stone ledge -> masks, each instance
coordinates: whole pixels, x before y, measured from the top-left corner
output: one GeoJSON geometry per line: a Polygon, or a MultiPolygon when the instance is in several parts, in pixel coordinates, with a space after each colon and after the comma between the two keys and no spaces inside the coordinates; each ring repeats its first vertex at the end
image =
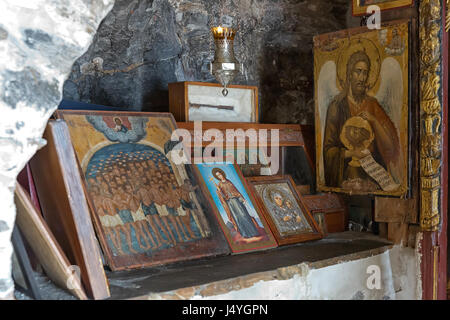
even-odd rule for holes
{"type": "Polygon", "coordinates": [[[368,234],[352,232],[344,232],[330,235],[322,240],[283,247],[271,250],[246,254],[220,257],[191,261],[165,266],[149,268],[138,270],[108,273],[111,287],[112,299],[169,299],[176,300],[215,296],[250,287],[261,281],[285,280],[305,276],[311,269],[318,269],[337,264],[362,259],[380,254],[392,248],[392,244],[384,239],[368,234]]]}
{"type": "Polygon", "coordinates": [[[184,288],[172,291],[157,293],[152,293],[143,296],[132,298],[138,300],[185,300],[200,296],[204,298],[229,293],[229,292],[248,288],[261,281],[284,280],[289,280],[297,276],[302,277],[306,275],[310,269],[316,269],[323,268],[328,266],[352,261],[362,259],[380,254],[392,248],[392,246],[383,246],[383,247],[329,259],[312,263],[303,263],[296,265],[279,268],[275,270],[257,273],[229,279],[219,281],[203,285],[184,288]]]}

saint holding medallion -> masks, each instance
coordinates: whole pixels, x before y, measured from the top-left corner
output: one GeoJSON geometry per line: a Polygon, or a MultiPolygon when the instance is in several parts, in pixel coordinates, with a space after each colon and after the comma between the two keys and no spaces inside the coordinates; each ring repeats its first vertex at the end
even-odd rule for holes
{"type": "MultiPolygon", "coordinates": [[[[349,39],[341,39],[336,35],[336,48],[333,52],[320,50],[320,47],[316,47],[316,63],[319,59],[322,66],[317,77],[317,113],[319,117],[316,122],[320,143],[318,171],[318,187],[325,191],[339,191],[351,193],[398,194],[403,194],[407,189],[406,184],[407,132],[401,133],[401,128],[407,128],[408,111],[407,104],[407,86],[405,68],[401,63],[407,64],[407,55],[403,56],[389,57],[389,50],[384,50],[378,38],[377,31],[373,31],[366,34],[357,34],[349,39]]],[[[392,36],[400,37],[399,27],[383,30],[383,35],[390,32],[392,36]]]]}

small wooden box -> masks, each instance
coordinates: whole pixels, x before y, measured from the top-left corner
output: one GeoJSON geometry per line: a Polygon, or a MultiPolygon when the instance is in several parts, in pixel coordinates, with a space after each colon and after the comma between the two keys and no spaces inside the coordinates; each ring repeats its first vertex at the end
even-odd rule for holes
{"type": "Polygon", "coordinates": [[[328,233],[344,232],[346,230],[347,220],[347,210],[342,198],[336,194],[326,193],[328,194],[306,195],[303,198],[306,205],[313,215],[314,214],[320,212],[324,212],[328,233]]]}
{"type": "Polygon", "coordinates": [[[220,84],[201,82],[179,82],[175,83],[169,83],[169,110],[178,122],[197,121],[240,122],[256,123],[259,121],[258,110],[258,91],[257,87],[252,86],[232,85],[227,86],[228,92],[227,96],[223,96],[222,92],[223,88],[220,84]]]}

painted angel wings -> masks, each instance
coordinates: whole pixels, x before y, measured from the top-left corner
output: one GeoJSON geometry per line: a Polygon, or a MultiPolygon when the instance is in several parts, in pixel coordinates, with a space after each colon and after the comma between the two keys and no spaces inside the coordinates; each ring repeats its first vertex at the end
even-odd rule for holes
{"type": "MultiPolygon", "coordinates": [[[[380,72],[380,85],[375,97],[394,124],[399,124],[401,120],[403,101],[403,96],[404,92],[401,66],[396,59],[390,57],[383,60],[380,72]]],[[[397,133],[398,133],[399,129],[396,125],[397,133]]]]}

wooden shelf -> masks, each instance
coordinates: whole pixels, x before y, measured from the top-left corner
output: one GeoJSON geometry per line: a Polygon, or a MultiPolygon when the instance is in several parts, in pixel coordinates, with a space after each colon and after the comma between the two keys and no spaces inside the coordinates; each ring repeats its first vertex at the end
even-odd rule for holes
{"type": "MultiPolygon", "coordinates": [[[[270,138],[271,138],[270,130],[279,129],[279,147],[300,146],[310,143],[314,144],[314,132],[313,127],[309,125],[289,124],[269,124],[251,123],[229,122],[206,122],[206,121],[202,123],[202,130],[203,132],[209,129],[218,129],[225,135],[227,129],[236,130],[241,129],[245,131],[249,129],[253,129],[259,132],[259,130],[267,130],[267,143],[262,145],[270,146],[271,144],[270,138]]],[[[194,137],[194,122],[177,122],[177,128],[185,129],[191,132],[192,137],[194,137]]],[[[203,147],[208,145],[212,142],[202,141],[203,147]]]]}

